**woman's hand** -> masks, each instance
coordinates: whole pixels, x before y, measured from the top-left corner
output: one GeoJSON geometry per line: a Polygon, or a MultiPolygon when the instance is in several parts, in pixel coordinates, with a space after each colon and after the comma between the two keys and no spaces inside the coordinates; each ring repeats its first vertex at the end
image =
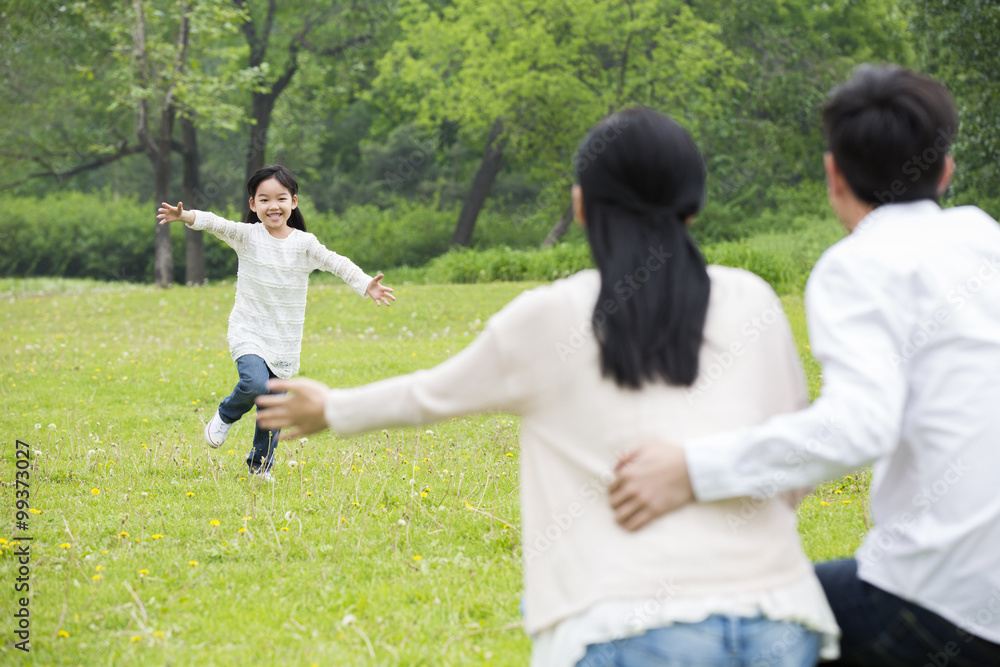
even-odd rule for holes
{"type": "Polygon", "coordinates": [[[330,390],[327,386],[319,382],[304,378],[288,380],[272,379],[267,385],[271,392],[290,392],[288,393],[274,393],[260,396],[255,400],[258,407],[256,418],[258,424],[261,428],[271,430],[291,428],[291,430],[283,430],[278,440],[291,439],[318,432],[328,428],[324,413],[326,393],[330,390]]]}
{"type": "Polygon", "coordinates": [[[195,219],[193,211],[184,211],[183,206],[183,202],[178,202],[177,207],[171,206],[164,201],[158,211],[157,219],[161,225],[167,223],[180,220],[189,225],[193,224],[195,219]]]}
{"type": "Polygon", "coordinates": [[[390,299],[395,302],[395,298],[392,294],[394,289],[382,285],[380,281],[385,276],[380,272],[369,284],[366,290],[367,295],[371,297],[379,307],[384,302],[386,306],[390,305],[390,299]]]}

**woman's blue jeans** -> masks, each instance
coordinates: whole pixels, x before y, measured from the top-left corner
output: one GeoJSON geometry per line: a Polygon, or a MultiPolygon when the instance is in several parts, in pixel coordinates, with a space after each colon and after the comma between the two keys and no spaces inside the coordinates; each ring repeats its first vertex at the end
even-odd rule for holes
{"type": "MultiPolygon", "coordinates": [[[[256,355],[245,355],[238,358],[236,362],[240,380],[230,395],[221,402],[218,410],[223,422],[234,423],[256,406],[254,402],[258,396],[270,393],[267,387],[268,379],[276,377],[262,358],[256,355]]],[[[280,430],[268,431],[255,424],[253,447],[245,460],[251,472],[269,472],[272,468],[280,430]]]]}
{"type": "Polygon", "coordinates": [[[750,618],[714,615],[698,623],[679,623],[652,629],[641,635],[601,644],[590,645],[584,658],[577,663],[577,667],[805,667],[815,665],[818,659],[819,635],[795,623],[770,620],[760,616],[750,618]]]}

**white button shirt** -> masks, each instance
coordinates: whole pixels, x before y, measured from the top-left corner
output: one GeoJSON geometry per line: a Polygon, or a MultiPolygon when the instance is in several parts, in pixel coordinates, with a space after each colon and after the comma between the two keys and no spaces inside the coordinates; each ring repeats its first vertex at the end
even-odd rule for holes
{"type": "Polygon", "coordinates": [[[981,638],[1000,644],[1000,225],[975,206],[943,210],[931,201],[877,207],[850,235],[827,250],[815,266],[805,292],[812,352],[823,367],[823,389],[818,399],[799,413],[777,416],[759,426],[685,442],[686,459],[697,499],[705,501],[744,495],[766,496],[834,478],[872,464],[871,509],[875,523],[856,555],[861,579],[932,611],[981,638]]]}

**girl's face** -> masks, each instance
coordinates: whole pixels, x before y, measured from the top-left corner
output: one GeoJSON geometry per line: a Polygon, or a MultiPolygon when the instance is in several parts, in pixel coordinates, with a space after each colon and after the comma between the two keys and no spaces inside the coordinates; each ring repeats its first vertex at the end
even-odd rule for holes
{"type": "Polygon", "coordinates": [[[253,198],[249,200],[250,209],[256,213],[271,235],[280,238],[286,238],[292,229],[287,224],[292,212],[297,206],[297,196],[293,194],[275,178],[270,178],[260,183],[253,198]]]}

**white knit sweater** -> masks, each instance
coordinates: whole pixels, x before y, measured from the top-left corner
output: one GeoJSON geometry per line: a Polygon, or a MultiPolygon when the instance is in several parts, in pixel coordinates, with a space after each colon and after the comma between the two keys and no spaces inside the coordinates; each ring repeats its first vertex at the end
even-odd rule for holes
{"type": "Polygon", "coordinates": [[[372,279],[350,260],[327,249],[311,234],[294,229],[284,240],[273,237],[263,224],[236,223],[204,211],[194,211],[195,221],[190,228],[210,232],[232,247],[239,257],[235,303],[229,319],[228,340],[233,361],[249,353],[262,357],[276,376],[288,379],[298,372],[309,276],[314,269],[329,271],[346,281],[359,295],[364,296],[368,285],[372,279]]]}
{"type": "Polygon", "coordinates": [[[610,633],[575,629],[575,649],[555,649],[552,643],[566,642],[551,634],[544,665],[556,665],[555,653],[570,661],[586,643],[605,641],[616,633],[751,609],[777,620],[798,621],[824,634],[824,645],[836,655],[837,626],[813,570],[800,545],[794,510],[762,487],[760,498],[690,504],[633,533],[616,525],[605,488],[618,457],[642,444],[669,440],[675,443],[763,421],[775,414],[800,409],[809,403],[795,343],[776,294],[761,279],[743,270],[711,266],[711,293],[697,380],[690,389],[653,382],[636,391],[621,388],[601,374],[599,350],[589,327],[601,281],[596,271],[587,271],[523,294],[491,318],[482,334],[460,353],[437,367],[352,389],[329,391],[324,414],[331,429],[341,436],[393,425],[414,425],[491,409],[503,409],[521,415],[520,463],[525,587],[524,629],[540,638],[602,605],[625,601],[625,613],[603,611],[602,621],[610,633]],[[657,613],[645,612],[647,601],[657,613]]]}

